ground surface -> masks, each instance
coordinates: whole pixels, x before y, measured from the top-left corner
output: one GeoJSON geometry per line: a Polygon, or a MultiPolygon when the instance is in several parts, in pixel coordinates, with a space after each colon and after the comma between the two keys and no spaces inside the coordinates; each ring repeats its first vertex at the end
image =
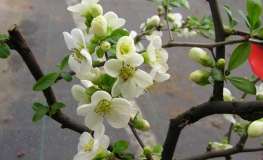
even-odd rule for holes
{"type": "MultiPolygon", "coordinates": [[[[35,123],[31,123],[31,118],[34,113],[31,107],[32,103],[37,101],[45,104],[45,100],[42,93],[30,91],[35,82],[24,63],[16,52],[12,52],[11,56],[4,60],[0,59],[0,71],[1,75],[0,82],[0,160],[13,160],[17,159],[26,160],[70,160],[77,152],[77,147],[79,134],[66,129],[62,130],[59,124],[46,117],[35,123]],[[22,151],[26,154],[22,157],[17,157],[18,152],[22,151]]],[[[71,1],[67,3],[62,0],[26,0],[22,1],[10,0],[0,0],[0,32],[5,33],[9,26],[15,23],[17,24],[39,62],[42,69],[45,73],[57,71],[55,64],[59,63],[63,57],[69,53],[64,42],[62,34],[63,30],[69,32],[79,24],[76,24],[71,13],[66,10],[67,6],[71,1]]],[[[136,100],[142,111],[146,119],[150,122],[151,126],[150,132],[144,136],[144,141],[148,144],[157,142],[162,145],[164,141],[170,119],[195,105],[202,103],[208,100],[212,90],[211,86],[202,88],[188,81],[188,77],[191,72],[202,67],[191,61],[188,57],[189,48],[180,48],[168,49],[170,56],[168,61],[170,68],[168,72],[171,74],[170,80],[158,85],[155,89],[136,100]]],[[[221,141],[228,128],[229,124],[220,114],[203,119],[193,125],[186,127],[182,132],[174,157],[181,158],[204,152],[207,142],[212,141],[221,141]]],[[[101,0],[101,4],[106,12],[111,10],[115,12],[121,17],[127,20],[125,27],[126,29],[139,31],[139,25],[144,22],[147,18],[156,13],[157,3],[152,3],[140,0],[125,1],[115,0],[101,0]]],[[[68,106],[62,111],[83,124],[83,118],[76,115],[77,102],[73,98],[70,90],[73,84],[79,84],[79,81],[75,78],[72,83],[61,82],[53,86],[55,92],[58,100],[63,102],[68,106]]],[[[188,15],[194,15],[201,18],[203,14],[209,14],[209,10],[208,3],[204,0],[188,0],[191,4],[192,10],[188,11],[184,9],[176,9],[176,12],[182,13],[184,18],[188,15]]],[[[106,134],[110,136],[112,142],[121,139],[126,139],[131,142],[130,151],[138,152],[138,144],[131,138],[129,129],[114,129],[107,127],[106,134]]],[[[241,9],[245,12],[245,2],[238,0],[219,0],[220,5],[227,3],[231,5],[233,14],[241,22],[238,28],[245,30],[245,26],[238,14],[237,10],[241,9]]],[[[255,160],[262,159],[263,152],[238,154],[234,159],[246,160],[251,159],[255,160]]],[[[233,72],[233,75],[240,76],[250,76],[252,73],[247,63],[237,70],[233,72]]],[[[212,42],[199,36],[190,39],[178,38],[174,36],[176,41],[212,42]]],[[[229,84],[226,86],[231,89],[233,96],[239,97],[243,94],[236,90],[229,84]]],[[[249,140],[248,145],[259,146],[260,140],[249,140]]],[[[232,52],[233,47],[227,47],[227,56],[232,52]]],[[[235,145],[238,137],[234,137],[231,144],[235,145]]],[[[163,38],[164,43],[168,41],[168,37],[166,34],[163,38]]],[[[223,11],[223,17],[226,23],[228,18],[223,11]]],[[[147,46],[148,42],[143,42],[147,46]]]]}

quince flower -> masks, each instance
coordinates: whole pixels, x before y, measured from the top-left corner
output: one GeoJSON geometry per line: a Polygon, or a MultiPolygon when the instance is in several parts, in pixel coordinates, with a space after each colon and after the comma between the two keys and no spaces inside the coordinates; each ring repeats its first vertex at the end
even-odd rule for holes
{"type": "MultiPolygon", "coordinates": [[[[140,51],[144,49],[144,47],[142,43],[141,42],[137,42],[135,41],[135,43],[136,51],[140,51]]],[[[133,38],[135,40],[135,38],[137,35],[138,34],[134,31],[131,31],[129,37],[133,38]]]]}
{"type": "Polygon", "coordinates": [[[89,71],[92,67],[92,60],[91,56],[86,49],[86,46],[83,33],[81,33],[83,32],[79,29],[76,28],[71,31],[71,35],[67,32],[63,32],[64,38],[65,41],[68,48],[71,52],[73,52],[70,56],[68,62],[71,69],[75,72],[77,76],[83,74],[84,74],[89,71]]]}
{"type": "Polygon", "coordinates": [[[112,96],[116,97],[122,94],[123,97],[127,99],[131,99],[135,97],[136,95],[137,89],[136,89],[138,86],[142,88],[145,88],[151,85],[152,85],[153,81],[150,75],[148,73],[136,68],[139,66],[143,63],[144,59],[143,58],[140,54],[136,53],[130,55],[124,62],[120,60],[116,59],[111,59],[106,62],[104,66],[104,69],[109,75],[113,77],[117,77],[117,81],[114,84],[112,88],[112,96]]]}
{"type": "MultiPolygon", "coordinates": [[[[168,16],[168,21],[169,25],[173,28],[174,25],[176,25],[178,29],[179,28],[182,26],[182,15],[179,13],[169,13],[168,16]]],[[[164,24],[166,24],[165,22],[164,24]]]]}
{"type": "Polygon", "coordinates": [[[90,81],[94,84],[98,85],[98,84],[100,81],[100,76],[104,73],[97,67],[93,68],[91,68],[89,72],[85,72],[87,73],[81,75],[77,75],[78,78],[82,80],[86,80],[90,81]]]}
{"type": "Polygon", "coordinates": [[[77,108],[77,114],[86,117],[85,120],[85,125],[91,129],[96,130],[102,123],[105,116],[107,118],[106,119],[111,126],[115,128],[121,128],[127,126],[128,123],[130,118],[130,115],[132,107],[131,103],[125,99],[121,98],[112,98],[112,96],[108,93],[104,91],[96,91],[91,97],[91,103],[89,104],[85,104],[77,108]]]}
{"type": "Polygon", "coordinates": [[[110,11],[111,12],[107,12],[104,16],[104,17],[107,21],[107,23],[108,27],[112,30],[110,31],[113,31],[121,27],[125,24],[125,20],[121,18],[118,18],[118,17],[114,12],[110,11]]]}
{"type": "Polygon", "coordinates": [[[186,39],[187,38],[195,36],[197,33],[195,30],[190,30],[190,32],[188,28],[185,28],[180,31],[182,32],[177,34],[178,37],[183,37],[184,35],[186,39]]]}
{"type": "Polygon", "coordinates": [[[79,101],[78,107],[79,106],[80,106],[84,104],[89,104],[90,102],[90,96],[86,94],[86,89],[92,86],[93,84],[89,81],[85,80],[81,80],[81,82],[84,87],[83,87],[80,85],[73,85],[72,89],[71,90],[73,97],[75,100],[79,101]]]}
{"type": "Polygon", "coordinates": [[[106,158],[108,155],[108,151],[106,150],[108,147],[110,143],[110,140],[108,136],[104,135],[105,129],[105,128],[101,123],[99,130],[95,131],[94,134],[94,138],[92,137],[90,133],[86,132],[82,133],[79,139],[80,140],[78,144],[78,153],[74,156],[73,160],[88,160],[100,158],[101,159],[106,158]]]}
{"type": "MultiPolygon", "coordinates": [[[[149,32],[145,35],[147,36],[145,36],[148,41],[150,41],[156,36],[157,36],[161,37],[162,35],[162,31],[153,30],[155,31],[149,32]]],[[[146,30],[146,26],[145,23],[143,23],[140,25],[140,30],[141,28],[144,32],[146,30]]]]}
{"type": "Polygon", "coordinates": [[[160,37],[159,36],[155,36],[152,40],[147,48],[146,54],[148,55],[149,59],[148,63],[147,61],[146,61],[150,66],[154,68],[154,67],[161,66],[160,70],[157,72],[161,73],[165,73],[169,68],[166,62],[167,62],[168,58],[168,54],[166,50],[162,48],[162,41],[160,37]]]}
{"type": "Polygon", "coordinates": [[[86,17],[90,17],[91,15],[91,9],[93,5],[95,5],[100,1],[98,0],[82,0],[80,4],[72,5],[74,6],[69,6],[67,9],[72,12],[79,13],[85,16],[86,17]]]}
{"type": "Polygon", "coordinates": [[[101,15],[98,16],[92,20],[91,25],[92,30],[95,36],[99,37],[103,37],[107,31],[107,22],[105,18],[101,15]]]}
{"type": "Polygon", "coordinates": [[[211,147],[215,149],[216,150],[226,150],[232,148],[233,148],[233,146],[228,144],[219,143],[217,142],[213,142],[211,147]]]}
{"type": "Polygon", "coordinates": [[[124,37],[121,37],[118,41],[116,45],[116,55],[118,60],[125,61],[131,54],[136,53],[136,48],[134,44],[134,42],[132,38],[127,36],[122,36],[124,37]]]}

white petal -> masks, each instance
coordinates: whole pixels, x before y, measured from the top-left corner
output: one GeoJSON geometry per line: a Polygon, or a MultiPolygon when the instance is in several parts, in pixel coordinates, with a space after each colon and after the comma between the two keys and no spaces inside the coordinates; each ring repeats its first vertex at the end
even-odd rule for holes
{"type": "Polygon", "coordinates": [[[87,10],[87,6],[82,4],[75,4],[77,5],[69,6],[67,9],[70,11],[76,13],[81,13],[79,14],[85,15],[85,14],[87,10]]]}
{"type": "Polygon", "coordinates": [[[100,140],[104,134],[105,132],[105,126],[102,124],[98,125],[98,126],[97,130],[94,130],[94,138],[100,140]]]}
{"type": "Polygon", "coordinates": [[[113,98],[112,102],[111,100],[112,103],[111,103],[113,107],[114,110],[116,110],[121,114],[126,114],[130,115],[132,108],[133,108],[131,103],[127,100],[122,98],[113,98]]]}
{"type": "Polygon", "coordinates": [[[83,32],[79,29],[78,28],[74,28],[73,30],[72,28],[71,34],[72,38],[80,45],[81,45],[86,48],[86,45],[84,45],[85,43],[83,32]]]}
{"type": "Polygon", "coordinates": [[[119,96],[120,92],[121,94],[121,89],[124,82],[124,80],[118,77],[116,82],[114,84],[112,88],[112,89],[111,93],[113,97],[119,96]]]}
{"type": "Polygon", "coordinates": [[[133,54],[129,56],[125,62],[125,64],[132,66],[135,66],[136,67],[141,65],[144,61],[143,57],[141,57],[143,56],[137,53],[133,53],[133,54]]]}
{"type": "Polygon", "coordinates": [[[132,108],[131,115],[133,118],[137,115],[137,118],[141,118],[142,116],[141,115],[141,111],[137,108],[132,108]]]}
{"type": "Polygon", "coordinates": [[[110,94],[104,91],[98,91],[94,93],[91,97],[91,102],[97,104],[102,100],[104,99],[109,100],[113,99],[112,98],[110,94]]]}
{"type": "Polygon", "coordinates": [[[82,85],[86,88],[88,88],[94,85],[93,84],[91,81],[85,80],[81,80],[82,85]]]}
{"type": "Polygon", "coordinates": [[[158,66],[154,68],[150,71],[149,75],[154,79],[154,78],[156,75],[156,74],[161,67],[162,66],[158,66]]]}
{"type": "Polygon", "coordinates": [[[149,57],[150,61],[156,61],[156,56],[155,47],[150,43],[147,48],[147,51],[146,51],[149,57]]]}
{"type": "Polygon", "coordinates": [[[112,30],[112,31],[122,27],[125,23],[125,20],[121,18],[119,18],[111,20],[109,24],[108,25],[112,30]]]}
{"type": "Polygon", "coordinates": [[[172,14],[173,18],[178,21],[181,21],[182,19],[182,15],[179,13],[176,13],[172,14]]]}
{"type": "Polygon", "coordinates": [[[107,149],[110,143],[110,139],[107,135],[103,135],[103,137],[102,137],[100,145],[104,148],[107,149]]]}
{"type": "Polygon", "coordinates": [[[145,88],[151,85],[152,85],[153,81],[153,80],[149,74],[144,71],[140,70],[139,68],[135,73],[134,77],[133,78],[138,86],[142,88],[145,88]]]}
{"type": "Polygon", "coordinates": [[[90,100],[89,101],[87,96],[86,98],[79,101],[78,107],[79,107],[86,104],[90,104],[91,103],[90,100]]]}
{"type": "Polygon", "coordinates": [[[136,32],[132,30],[131,32],[130,30],[130,35],[128,36],[134,39],[137,35],[137,32],[136,32]]]}
{"type": "Polygon", "coordinates": [[[223,117],[228,121],[234,124],[236,124],[236,121],[232,114],[223,114],[223,117]]]}
{"type": "Polygon", "coordinates": [[[162,48],[159,50],[159,54],[162,61],[167,62],[168,58],[168,54],[166,50],[162,48]]]}
{"type": "Polygon", "coordinates": [[[162,37],[160,36],[162,36],[162,32],[160,31],[155,31],[157,30],[153,31],[154,32],[150,35],[146,35],[146,39],[150,41],[156,36],[162,37]]]}
{"type": "Polygon", "coordinates": [[[151,43],[156,49],[160,49],[162,45],[162,41],[160,37],[159,36],[155,36],[151,42],[151,43]]]}
{"type": "Polygon", "coordinates": [[[225,88],[223,88],[223,95],[226,96],[231,96],[231,93],[229,89],[225,88]]]}
{"type": "Polygon", "coordinates": [[[118,17],[114,12],[110,11],[111,12],[108,12],[104,14],[104,18],[106,19],[108,23],[113,20],[118,18],[118,17]]]}
{"type": "Polygon", "coordinates": [[[72,70],[76,73],[79,73],[80,72],[81,64],[77,61],[74,59],[73,54],[71,54],[68,61],[69,66],[71,69],[72,70]]]}
{"type": "Polygon", "coordinates": [[[123,115],[118,113],[118,111],[114,110],[113,109],[112,114],[111,116],[106,116],[106,118],[108,122],[112,127],[117,128],[121,128],[126,127],[129,121],[130,115],[123,115]]]}
{"type": "Polygon", "coordinates": [[[136,48],[136,50],[137,52],[143,50],[144,48],[143,44],[141,42],[137,42],[137,44],[135,44],[136,48]]]}
{"type": "Polygon", "coordinates": [[[136,84],[134,80],[135,79],[129,79],[123,83],[121,90],[121,92],[124,98],[129,100],[135,97],[137,92],[136,88],[137,88],[136,84]]]}
{"type": "Polygon", "coordinates": [[[63,32],[64,39],[68,49],[71,51],[73,48],[77,48],[78,46],[76,42],[68,32],[63,32]]]}
{"type": "Polygon", "coordinates": [[[156,82],[162,82],[168,80],[170,78],[170,74],[167,74],[157,73],[154,79],[156,82]]]}
{"type": "Polygon", "coordinates": [[[111,76],[113,77],[117,77],[120,73],[120,71],[123,66],[123,62],[119,60],[113,59],[111,59],[107,61],[106,62],[104,66],[104,69],[106,73],[107,73],[111,76]]]}
{"type": "Polygon", "coordinates": [[[85,118],[85,122],[84,122],[87,127],[93,130],[98,130],[100,127],[102,123],[104,118],[102,117],[104,116],[98,115],[94,112],[92,113],[94,114],[90,114],[85,118]]]}
{"type": "Polygon", "coordinates": [[[77,108],[77,114],[85,117],[89,114],[92,113],[94,113],[94,110],[97,105],[97,104],[92,103],[90,104],[85,104],[77,108]]]}
{"type": "Polygon", "coordinates": [[[75,100],[80,101],[83,99],[86,99],[87,97],[86,93],[85,95],[85,91],[86,89],[85,88],[79,85],[73,85],[72,89],[71,90],[73,97],[75,100]]]}

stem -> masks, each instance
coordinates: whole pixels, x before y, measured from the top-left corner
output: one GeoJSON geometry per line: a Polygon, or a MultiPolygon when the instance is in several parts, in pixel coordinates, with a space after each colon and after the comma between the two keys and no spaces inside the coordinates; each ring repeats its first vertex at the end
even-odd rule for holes
{"type": "MultiPolygon", "coordinates": [[[[172,36],[172,34],[169,23],[168,18],[168,13],[167,9],[168,9],[167,5],[164,5],[163,6],[165,11],[165,15],[167,24],[167,26],[169,33],[170,41],[168,42],[173,42],[174,40],[172,36]]],[[[167,2],[165,3],[167,4],[167,2]]]]}
{"type": "Polygon", "coordinates": [[[132,123],[130,121],[128,124],[136,138],[140,145],[141,145],[141,146],[143,150],[145,146],[144,144],[137,133],[137,132],[134,127],[132,123]]]}

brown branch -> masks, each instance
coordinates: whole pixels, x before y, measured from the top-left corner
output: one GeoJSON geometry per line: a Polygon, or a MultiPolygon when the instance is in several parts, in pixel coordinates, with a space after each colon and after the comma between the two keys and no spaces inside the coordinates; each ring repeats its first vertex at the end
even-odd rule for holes
{"type": "MultiPolygon", "coordinates": [[[[246,36],[244,37],[249,36],[250,36],[250,33],[248,32],[243,31],[239,30],[233,30],[225,29],[225,33],[227,37],[231,35],[246,36]]],[[[252,38],[262,40],[263,40],[263,37],[260,37],[255,35],[255,36],[250,37],[252,38]]]]}

